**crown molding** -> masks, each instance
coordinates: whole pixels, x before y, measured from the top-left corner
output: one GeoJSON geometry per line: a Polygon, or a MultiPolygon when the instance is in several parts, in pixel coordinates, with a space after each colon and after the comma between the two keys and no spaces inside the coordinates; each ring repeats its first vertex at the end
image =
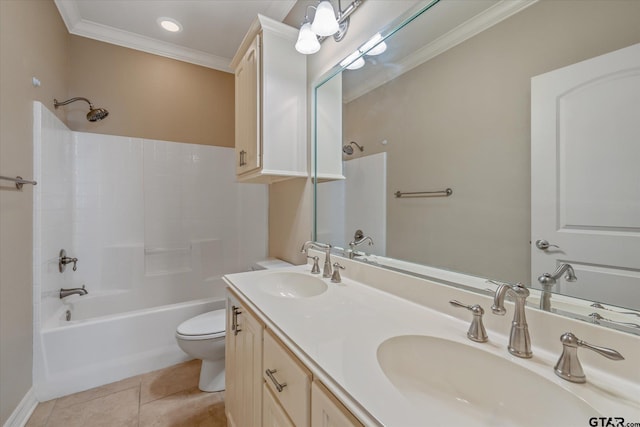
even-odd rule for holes
{"type": "Polygon", "coordinates": [[[68,30],[72,34],[145,52],[226,72],[232,72],[230,65],[230,59],[214,55],[208,53],[161,41],[87,20],[82,19],[75,2],[66,0],[55,0],[56,5],[68,30]]]}
{"type": "Polygon", "coordinates": [[[380,73],[374,77],[362,82],[344,95],[343,102],[348,103],[369,92],[381,86],[450,49],[497,24],[515,14],[536,3],[539,0],[503,0],[455,28],[396,63],[392,74],[380,73]]]}

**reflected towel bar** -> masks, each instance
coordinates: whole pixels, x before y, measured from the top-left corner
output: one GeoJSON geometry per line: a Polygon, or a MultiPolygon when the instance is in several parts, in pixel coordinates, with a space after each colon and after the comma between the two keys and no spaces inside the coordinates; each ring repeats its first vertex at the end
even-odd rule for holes
{"type": "Polygon", "coordinates": [[[451,188],[446,188],[448,189],[440,191],[422,192],[406,192],[396,191],[394,194],[396,198],[409,197],[447,197],[451,196],[453,192],[451,188]]]}
{"type": "Polygon", "coordinates": [[[23,184],[28,184],[37,185],[37,182],[23,179],[20,175],[15,178],[0,176],[1,181],[2,180],[6,180],[10,181],[15,182],[15,185],[18,190],[22,190],[23,184]]]}

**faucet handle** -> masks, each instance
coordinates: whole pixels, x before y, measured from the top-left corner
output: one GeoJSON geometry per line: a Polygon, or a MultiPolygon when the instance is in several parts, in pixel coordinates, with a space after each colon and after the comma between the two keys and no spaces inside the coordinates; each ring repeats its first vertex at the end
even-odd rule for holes
{"type": "Polygon", "coordinates": [[[477,342],[488,342],[488,336],[485,328],[483,324],[482,317],[484,315],[484,311],[482,307],[478,304],[472,305],[466,305],[456,300],[449,301],[451,305],[456,307],[465,308],[473,313],[473,319],[471,324],[467,333],[467,337],[471,340],[477,342]]]}
{"type": "Polygon", "coordinates": [[[318,265],[319,257],[317,256],[307,256],[308,259],[312,259],[314,261],[313,266],[311,272],[311,274],[319,274],[320,272],[319,263],[318,265]]]}
{"type": "Polygon", "coordinates": [[[563,345],[563,351],[557,363],[554,368],[554,372],[561,378],[571,382],[580,383],[586,382],[586,378],[580,362],[577,356],[577,348],[582,347],[587,348],[611,360],[624,360],[624,358],[620,353],[613,349],[593,345],[579,339],[572,332],[566,332],[559,338],[563,345]]]}
{"type": "Polygon", "coordinates": [[[340,269],[344,269],[346,268],[337,262],[336,261],[333,265],[333,272],[331,278],[331,282],[334,283],[341,283],[340,269]]]}

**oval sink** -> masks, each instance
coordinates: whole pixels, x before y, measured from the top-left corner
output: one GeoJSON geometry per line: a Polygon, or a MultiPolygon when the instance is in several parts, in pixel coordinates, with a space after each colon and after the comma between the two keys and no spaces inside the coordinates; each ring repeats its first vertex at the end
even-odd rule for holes
{"type": "Polygon", "coordinates": [[[378,347],[377,356],[379,364],[386,376],[398,391],[428,417],[436,406],[447,416],[442,421],[449,425],[485,425],[489,426],[506,425],[532,426],[553,425],[584,425],[592,416],[598,416],[598,412],[580,398],[550,381],[508,360],[470,346],[435,337],[412,335],[389,338],[378,347]]]}
{"type": "Polygon", "coordinates": [[[327,286],[325,282],[318,278],[303,273],[291,272],[275,272],[261,277],[259,285],[260,289],[265,292],[272,295],[285,298],[303,298],[312,297],[321,294],[327,290],[327,286]]]}

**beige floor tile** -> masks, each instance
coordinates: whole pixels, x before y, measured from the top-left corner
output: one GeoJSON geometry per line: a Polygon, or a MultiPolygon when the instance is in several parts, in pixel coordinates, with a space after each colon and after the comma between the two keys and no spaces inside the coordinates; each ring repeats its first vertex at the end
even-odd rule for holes
{"type": "Polygon", "coordinates": [[[44,427],[56,403],[56,399],[55,399],[39,403],[26,424],[25,427],[44,427]]]}
{"type": "Polygon", "coordinates": [[[141,391],[141,405],[176,393],[181,391],[188,390],[198,385],[201,360],[193,360],[149,373],[142,376],[141,391]]]}
{"type": "Polygon", "coordinates": [[[85,402],[121,391],[133,388],[139,386],[141,381],[141,374],[140,376],[132,377],[116,382],[108,384],[88,390],[70,395],[59,398],[55,408],[62,408],[85,402]]]}
{"type": "Polygon", "coordinates": [[[112,394],[62,408],[54,407],[46,427],[138,427],[139,399],[139,387],[135,387],[127,390],[117,392],[112,394]]]}
{"type": "Polygon", "coordinates": [[[208,393],[202,392],[196,387],[186,391],[182,391],[170,396],[142,405],[140,409],[140,422],[139,427],[226,427],[226,418],[224,414],[224,403],[221,393],[208,393]]]}

